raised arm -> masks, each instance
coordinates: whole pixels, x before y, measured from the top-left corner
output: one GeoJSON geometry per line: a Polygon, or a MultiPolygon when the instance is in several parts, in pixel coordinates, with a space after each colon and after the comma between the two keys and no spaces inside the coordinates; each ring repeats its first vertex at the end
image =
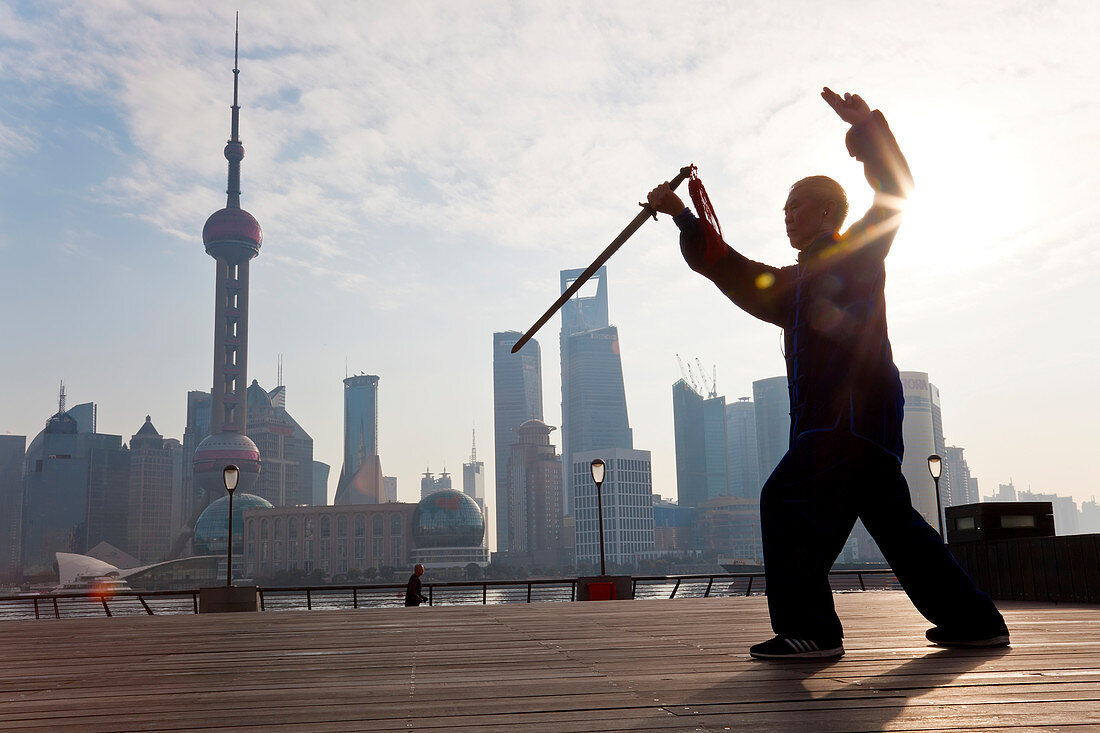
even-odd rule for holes
{"type": "Polygon", "coordinates": [[[875,193],[874,202],[866,214],[847,231],[846,238],[856,247],[865,248],[870,247],[876,256],[885,257],[899,225],[906,198],[913,187],[913,180],[907,163],[882,113],[872,109],[857,95],[846,94],[842,97],[826,87],[821,96],[834,110],[840,118],[851,125],[846,137],[846,145],[850,155],[863,163],[865,176],[875,193]]]}
{"type": "Polygon", "coordinates": [[[651,191],[647,199],[656,211],[672,215],[680,231],[681,252],[689,267],[710,279],[734,303],[753,316],[782,327],[787,326],[791,297],[791,274],[784,270],[750,260],[722,241],[714,231],[706,232],[710,225],[697,219],[665,182],[651,191]]]}

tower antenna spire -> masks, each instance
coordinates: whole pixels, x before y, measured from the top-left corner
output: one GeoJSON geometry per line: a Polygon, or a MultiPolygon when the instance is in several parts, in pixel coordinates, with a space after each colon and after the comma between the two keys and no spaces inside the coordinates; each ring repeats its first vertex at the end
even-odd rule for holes
{"type": "Polygon", "coordinates": [[[63,380],[60,381],[58,404],[59,402],[59,407],[58,414],[60,415],[65,413],[66,403],[66,396],[64,384],[63,380]]]}
{"type": "Polygon", "coordinates": [[[476,460],[476,428],[472,428],[472,442],[470,462],[475,464],[476,460]]]}
{"type": "Polygon", "coordinates": [[[231,135],[224,150],[224,154],[229,163],[227,194],[227,208],[240,208],[240,163],[244,156],[244,149],[239,137],[239,115],[240,107],[238,101],[239,73],[238,63],[239,53],[239,11],[235,17],[234,66],[232,70],[233,74],[233,100],[231,108],[231,135]]]}

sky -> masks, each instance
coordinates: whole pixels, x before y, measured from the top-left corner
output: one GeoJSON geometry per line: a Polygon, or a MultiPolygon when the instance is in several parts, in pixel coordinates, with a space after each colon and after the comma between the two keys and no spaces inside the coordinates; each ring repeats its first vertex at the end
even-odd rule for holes
{"type": "MultiPolygon", "coordinates": [[[[332,465],[331,496],[342,457],[342,379],[351,372],[380,375],[379,452],[385,474],[398,476],[401,500],[416,500],[423,470],[461,472],[473,431],[492,486],[492,332],[526,329],[557,296],[559,270],[586,266],[634,216],[647,191],[689,163],[697,164],[729,242],[753,259],[776,265],[793,263],[780,212],[790,183],[809,174],[829,174],[848,188],[854,219],[870,204],[870,191],[842,142],[846,127],[818,96],[821,86],[858,93],[886,116],[914,172],[916,190],[887,263],[887,303],[895,360],[901,370],[925,371],[941,391],[946,443],[961,446],[985,496],[1002,483],[1086,499],[1099,494],[1094,425],[1100,338],[1093,322],[1100,275],[1100,104],[1095,85],[1100,7],[1089,1],[910,2],[783,2],[690,3],[624,2],[242,2],[240,68],[243,205],[264,227],[263,247],[251,270],[249,377],[272,389],[281,353],[290,414],[313,436],[316,459],[332,465]]],[[[205,217],[223,207],[232,84],[233,9],[222,2],[0,2],[0,402],[0,432],[34,436],[57,407],[58,382],[65,381],[69,404],[97,402],[99,431],[130,437],[149,414],[162,435],[182,437],[187,391],[211,386],[214,265],[200,244],[205,217]]],[[[609,263],[610,316],[619,331],[634,446],[653,453],[654,493],[675,496],[671,384],[682,376],[675,355],[717,371],[717,390],[731,401],[750,394],[752,380],[783,374],[779,331],[742,313],[681,261],[674,224],[666,218],[643,227],[609,263]]],[[[540,332],[547,423],[560,426],[559,319],[540,332]]]]}

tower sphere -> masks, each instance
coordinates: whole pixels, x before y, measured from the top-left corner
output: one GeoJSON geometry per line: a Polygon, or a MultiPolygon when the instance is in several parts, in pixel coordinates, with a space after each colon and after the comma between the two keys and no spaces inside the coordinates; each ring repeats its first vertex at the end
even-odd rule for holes
{"type": "Polygon", "coordinates": [[[229,254],[229,250],[244,248],[244,258],[250,259],[258,255],[262,240],[262,232],[258,221],[248,212],[239,208],[224,208],[213,213],[207,220],[203,228],[203,240],[207,253],[215,257],[221,254],[229,254]]]}
{"type": "Polygon", "coordinates": [[[230,431],[223,431],[206,437],[197,447],[193,459],[194,475],[200,486],[212,496],[217,496],[226,492],[223,480],[223,470],[228,465],[235,465],[241,470],[237,490],[246,494],[255,483],[260,472],[260,453],[255,443],[245,435],[230,431]]]}
{"type": "Polygon", "coordinates": [[[229,140],[223,152],[225,158],[230,161],[241,161],[244,156],[244,150],[242,142],[238,140],[229,140]]]}

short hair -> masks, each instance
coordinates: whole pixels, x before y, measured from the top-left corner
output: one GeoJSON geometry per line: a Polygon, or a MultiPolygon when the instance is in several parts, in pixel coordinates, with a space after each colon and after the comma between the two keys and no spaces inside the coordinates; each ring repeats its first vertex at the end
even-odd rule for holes
{"type": "Polygon", "coordinates": [[[832,213],[831,217],[837,229],[841,227],[848,213],[848,203],[845,191],[841,185],[833,179],[823,175],[816,175],[801,179],[791,186],[790,191],[794,191],[797,187],[804,187],[814,192],[815,198],[822,201],[831,200],[837,204],[836,210],[832,213]]]}

